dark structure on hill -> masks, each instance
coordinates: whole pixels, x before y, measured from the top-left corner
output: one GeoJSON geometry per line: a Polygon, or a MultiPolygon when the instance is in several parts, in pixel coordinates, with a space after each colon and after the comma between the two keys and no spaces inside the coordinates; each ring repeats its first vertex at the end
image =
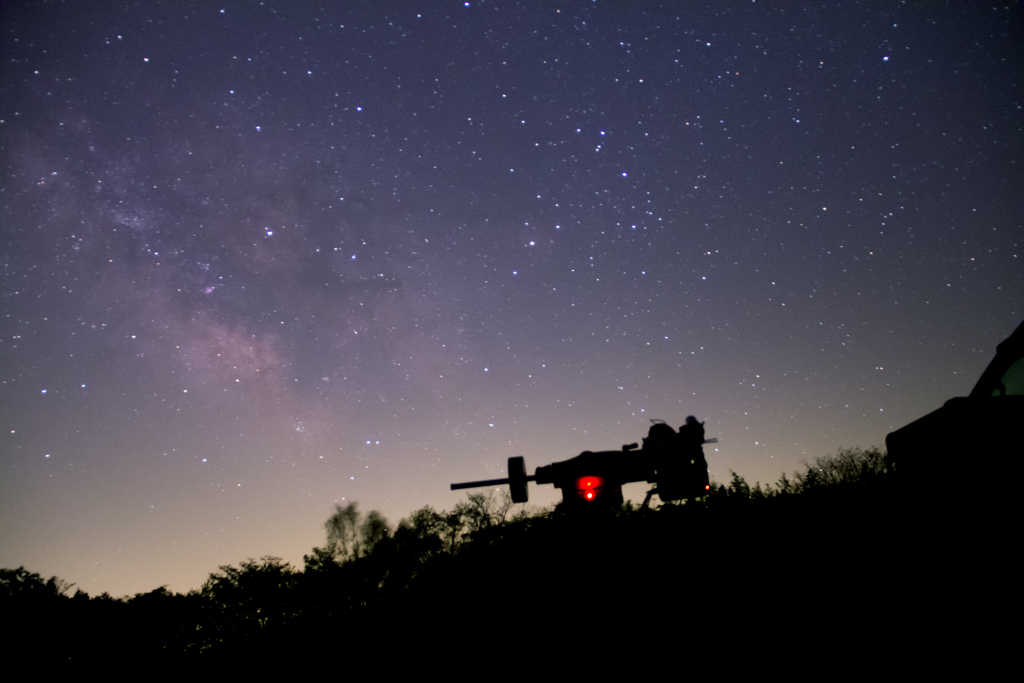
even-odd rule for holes
{"type": "Polygon", "coordinates": [[[912,489],[924,494],[948,495],[952,487],[972,484],[963,477],[972,455],[981,452],[994,457],[992,463],[1019,475],[1020,457],[1024,452],[1024,343],[1024,322],[1010,336],[998,345],[995,356],[968,396],[951,398],[939,409],[886,436],[886,445],[898,477],[912,489]]]}
{"type": "Polygon", "coordinates": [[[577,457],[537,468],[534,475],[527,475],[523,456],[510,457],[508,461],[508,478],[451,484],[452,490],[509,484],[513,502],[522,503],[528,500],[527,483],[552,484],[563,491],[563,506],[569,511],[620,506],[623,502],[622,487],[624,483],[644,481],[655,484],[644,503],[656,492],[664,502],[704,496],[710,488],[707,463],[702,450],[703,443],[717,443],[717,439],[705,440],[703,423],[690,415],[678,431],[662,421],[655,421],[638,451],[636,443],[624,445],[620,451],[581,452],[577,457]]]}

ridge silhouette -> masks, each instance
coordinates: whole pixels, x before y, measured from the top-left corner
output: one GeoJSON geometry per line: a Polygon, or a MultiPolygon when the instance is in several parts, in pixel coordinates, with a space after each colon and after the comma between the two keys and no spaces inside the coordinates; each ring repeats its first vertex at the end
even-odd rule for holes
{"type": "Polygon", "coordinates": [[[311,550],[299,568],[272,556],[221,567],[201,588],[180,595],[161,588],[126,598],[91,597],[56,578],[48,581],[23,569],[0,571],[0,609],[5,615],[5,641],[14,653],[118,671],[140,666],[201,666],[276,661],[316,666],[337,649],[392,666],[431,667],[441,652],[455,655],[461,665],[491,656],[522,636],[552,657],[568,659],[604,652],[615,661],[636,652],[667,666],[684,642],[688,653],[720,643],[807,643],[823,636],[899,643],[902,652],[923,653],[944,643],[964,651],[998,627],[995,613],[1014,600],[998,564],[1007,544],[998,520],[979,520],[972,505],[951,505],[913,497],[894,475],[891,459],[882,451],[850,449],[809,463],[804,471],[771,485],[750,485],[735,472],[728,484],[714,484],[704,497],[644,509],[629,503],[587,515],[528,509],[503,497],[474,493],[450,511],[417,510],[393,529],[378,515],[345,512],[363,550],[354,554],[329,545],[311,550]],[[64,638],[39,638],[60,623],[64,638]]]}

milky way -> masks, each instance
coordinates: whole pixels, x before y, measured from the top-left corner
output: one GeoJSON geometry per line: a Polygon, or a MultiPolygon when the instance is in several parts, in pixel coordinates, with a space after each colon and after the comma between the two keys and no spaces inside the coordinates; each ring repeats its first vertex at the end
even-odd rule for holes
{"type": "MultiPolygon", "coordinates": [[[[969,391],[1001,340],[1022,320],[1022,20],[1020,4],[731,4],[708,11],[677,3],[365,3],[146,3],[130,6],[9,2],[0,11],[4,47],[0,85],[2,314],[0,328],[0,565],[59,575],[92,593],[196,588],[216,566],[272,553],[295,563],[322,539],[322,525],[335,502],[355,500],[396,522],[419,507],[451,508],[459,499],[448,483],[503,476],[507,456],[524,455],[529,468],[639,440],[655,417],[679,426],[690,413],[706,421],[711,476],[768,482],[838,448],[882,446],[886,433],[969,391]]],[[[558,492],[534,487],[531,501],[548,505],[558,492]]],[[[625,493],[637,502],[646,491],[639,483],[625,493]]]]}

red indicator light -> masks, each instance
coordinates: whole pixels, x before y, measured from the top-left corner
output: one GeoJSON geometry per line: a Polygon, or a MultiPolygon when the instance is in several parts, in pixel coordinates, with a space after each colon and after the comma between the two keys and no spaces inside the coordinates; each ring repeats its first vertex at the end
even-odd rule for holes
{"type": "Polygon", "coordinates": [[[579,495],[586,500],[590,501],[594,500],[598,497],[600,489],[604,484],[604,478],[592,476],[585,476],[576,479],[576,488],[579,495]]]}

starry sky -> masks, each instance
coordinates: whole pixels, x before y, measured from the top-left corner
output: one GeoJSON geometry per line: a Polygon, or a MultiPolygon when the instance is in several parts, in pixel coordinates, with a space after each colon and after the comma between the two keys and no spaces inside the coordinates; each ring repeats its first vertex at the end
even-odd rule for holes
{"type": "MultiPolygon", "coordinates": [[[[424,505],[449,509],[465,496],[449,483],[505,476],[506,458],[523,454],[529,468],[640,440],[655,417],[680,426],[690,413],[705,421],[712,478],[769,482],[839,448],[883,446],[885,435],[969,390],[1003,339],[1024,319],[1022,196],[1024,37],[1021,3],[778,2],[571,2],[215,3],[177,1],[125,3],[4,2],[0,10],[0,159],[0,564],[62,577],[92,594],[195,589],[217,566],[269,554],[294,562],[323,540],[323,523],[337,502],[381,511],[393,524],[424,505]]],[[[531,504],[550,504],[558,491],[530,485],[531,504]]],[[[625,496],[639,502],[647,487],[635,483],[625,496]]],[[[977,462],[987,477],[985,445],[979,438],[977,462]]]]}

